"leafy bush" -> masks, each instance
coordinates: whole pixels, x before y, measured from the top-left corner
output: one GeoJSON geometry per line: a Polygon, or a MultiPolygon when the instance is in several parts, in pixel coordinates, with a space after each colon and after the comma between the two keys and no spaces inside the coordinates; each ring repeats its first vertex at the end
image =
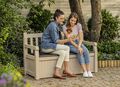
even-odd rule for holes
{"type": "Polygon", "coordinates": [[[1,30],[0,31],[0,57],[1,55],[1,58],[4,53],[4,49],[3,44],[8,37],[8,30],[9,29],[5,28],[1,30]]]}
{"type": "MultiPolygon", "coordinates": [[[[119,32],[120,30],[120,20],[118,16],[115,16],[115,17],[108,11],[104,9],[104,10],[101,11],[102,17],[102,25],[100,35],[99,42],[106,41],[110,41],[115,39],[115,38],[120,36],[119,32]]],[[[88,27],[91,32],[91,17],[88,21],[88,27]]]]}
{"type": "Polygon", "coordinates": [[[104,60],[107,59],[120,59],[120,43],[118,42],[100,42],[102,43],[98,43],[98,49],[99,53],[98,58],[103,60],[104,58],[104,60]]]}
{"type": "Polygon", "coordinates": [[[30,11],[27,16],[27,20],[29,23],[29,27],[35,32],[43,32],[43,31],[49,22],[51,18],[52,14],[49,10],[44,9],[43,10],[44,6],[43,2],[40,2],[39,5],[35,6],[37,5],[32,5],[32,6],[30,10],[30,11]]]}
{"type": "Polygon", "coordinates": [[[118,53],[114,54],[116,53],[109,54],[105,53],[100,53],[99,51],[98,56],[98,60],[120,60],[120,54],[118,53]]]}
{"type": "MultiPolygon", "coordinates": [[[[9,28],[8,27],[4,27],[4,28],[0,30],[0,63],[1,63],[5,65],[9,62],[12,61],[13,62],[14,55],[10,54],[11,53],[6,53],[3,45],[4,45],[5,42],[9,35],[9,31],[8,30],[9,28]]],[[[16,62],[15,60],[14,63],[16,62]]]]}
{"type": "Polygon", "coordinates": [[[102,43],[98,43],[98,51],[101,52],[110,54],[114,53],[118,53],[116,52],[120,51],[120,43],[118,42],[100,42],[102,43]]]}
{"type": "MultiPolygon", "coordinates": [[[[18,62],[19,60],[19,62],[22,61],[23,55],[22,46],[23,46],[22,42],[23,44],[23,32],[27,30],[28,28],[26,20],[23,16],[21,16],[20,10],[24,5],[25,2],[30,0],[16,0],[18,1],[14,0],[0,0],[0,34],[2,34],[1,36],[3,36],[3,33],[2,31],[5,31],[6,28],[7,32],[6,35],[8,35],[7,37],[2,44],[2,46],[0,43],[0,47],[1,45],[2,49],[0,49],[1,52],[2,50],[2,54],[0,51],[0,55],[3,55],[1,56],[0,57],[0,61],[3,63],[8,64],[6,63],[10,62],[9,60],[18,62]]],[[[4,37],[0,37],[1,40],[1,38],[3,39],[4,37]]]]}
{"type": "Polygon", "coordinates": [[[110,41],[116,38],[117,37],[119,37],[120,33],[119,35],[120,27],[120,20],[118,16],[114,16],[116,17],[112,16],[112,15],[109,11],[105,10],[102,10],[102,26],[101,30],[102,28],[100,36],[100,41],[110,41]]]}

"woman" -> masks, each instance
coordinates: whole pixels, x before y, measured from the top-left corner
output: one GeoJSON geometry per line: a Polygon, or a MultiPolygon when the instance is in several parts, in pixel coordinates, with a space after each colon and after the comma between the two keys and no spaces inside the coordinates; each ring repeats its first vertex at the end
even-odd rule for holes
{"type": "Polygon", "coordinates": [[[89,53],[88,49],[84,46],[82,42],[83,42],[83,34],[82,27],[80,23],[78,23],[78,15],[75,13],[71,13],[68,19],[67,23],[64,27],[64,30],[65,36],[71,41],[66,43],[70,48],[70,52],[75,53],[77,56],[79,63],[81,66],[83,70],[83,77],[93,77],[93,76],[90,70],[90,62],[89,58],[90,60],[89,53]]]}
{"type": "Polygon", "coordinates": [[[56,66],[54,73],[54,77],[61,78],[59,79],[64,79],[64,77],[60,74],[60,70],[62,66],[63,62],[64,64],[64,72],[69,76],[73,77],[75,76],[69,69],[68,63],[69,61],[69,54],[70,48],[68,46],[64,45],[63,44],[67,42],[69,42],[69,40],[67,39],[60,40],[60,29],[59,25],[63,24],[64,19],[64,15],[63,11],[62,11],[58,9],[57,9],[54,14],[54,21],[49,24],[43,33],[41,46],[42,48],[42,52],[47,53],[56,54],[60,55],[59,56],[56,66]]]}

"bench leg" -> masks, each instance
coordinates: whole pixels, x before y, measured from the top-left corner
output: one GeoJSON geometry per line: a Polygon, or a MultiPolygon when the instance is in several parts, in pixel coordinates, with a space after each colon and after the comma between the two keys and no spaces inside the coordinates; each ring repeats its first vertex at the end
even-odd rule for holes
{"type": "Polygon", "coordinates": [[[41,79],[39,77],[35,77],[36,81],[37,80],[41,79]]]}

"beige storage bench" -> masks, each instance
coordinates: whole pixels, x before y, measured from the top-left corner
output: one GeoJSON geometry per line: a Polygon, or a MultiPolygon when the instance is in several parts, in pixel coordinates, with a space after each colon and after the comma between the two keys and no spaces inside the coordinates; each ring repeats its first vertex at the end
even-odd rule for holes
{"type": "MultiPolygon", "coordinates": [[[[24,55],[24,68],[25,74],[28,74],[34,77],[36,78],[34,79],[37,79],[51,77],[53,76],[53,72],[56,64],[56,62],[58,58],[58,56],[56,55],[44,54],[40,52],[40,48],[39,47],[40,41],[42,34],[43,33],[24,33],[24,39],[23,37],[24,41],[23,45],[24,55]]],[[[94,42],[90,42],[84,41],[84,43],[92,46],[93,47],[93,51],[91,52],[90,53],[91,69],[92,72],[97,72],[98,70],[98,66],[97,61],[98,63],[97,56],[97,44],[94,42]]],[[[83,72],[82,71],[75,55],[74,54],[70,54],[70,68],[75,74],[79,74],[83,72]]]]}

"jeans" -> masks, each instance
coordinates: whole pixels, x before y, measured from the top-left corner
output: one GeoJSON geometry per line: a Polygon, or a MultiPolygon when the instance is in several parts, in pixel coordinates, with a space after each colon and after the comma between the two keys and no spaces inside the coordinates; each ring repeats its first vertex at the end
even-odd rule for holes
{"type": "Polygon", "coordinates": [[[68,44],[68,45],[70,48],[70,52],[76,54],[76,56],[79,62],[79,64],[89,64],[90,62],[90,58],[88,49],[82,44],[81,46],[83,50],[83,54],[80,54],[78,50],[71,44],[68,44]]]}

